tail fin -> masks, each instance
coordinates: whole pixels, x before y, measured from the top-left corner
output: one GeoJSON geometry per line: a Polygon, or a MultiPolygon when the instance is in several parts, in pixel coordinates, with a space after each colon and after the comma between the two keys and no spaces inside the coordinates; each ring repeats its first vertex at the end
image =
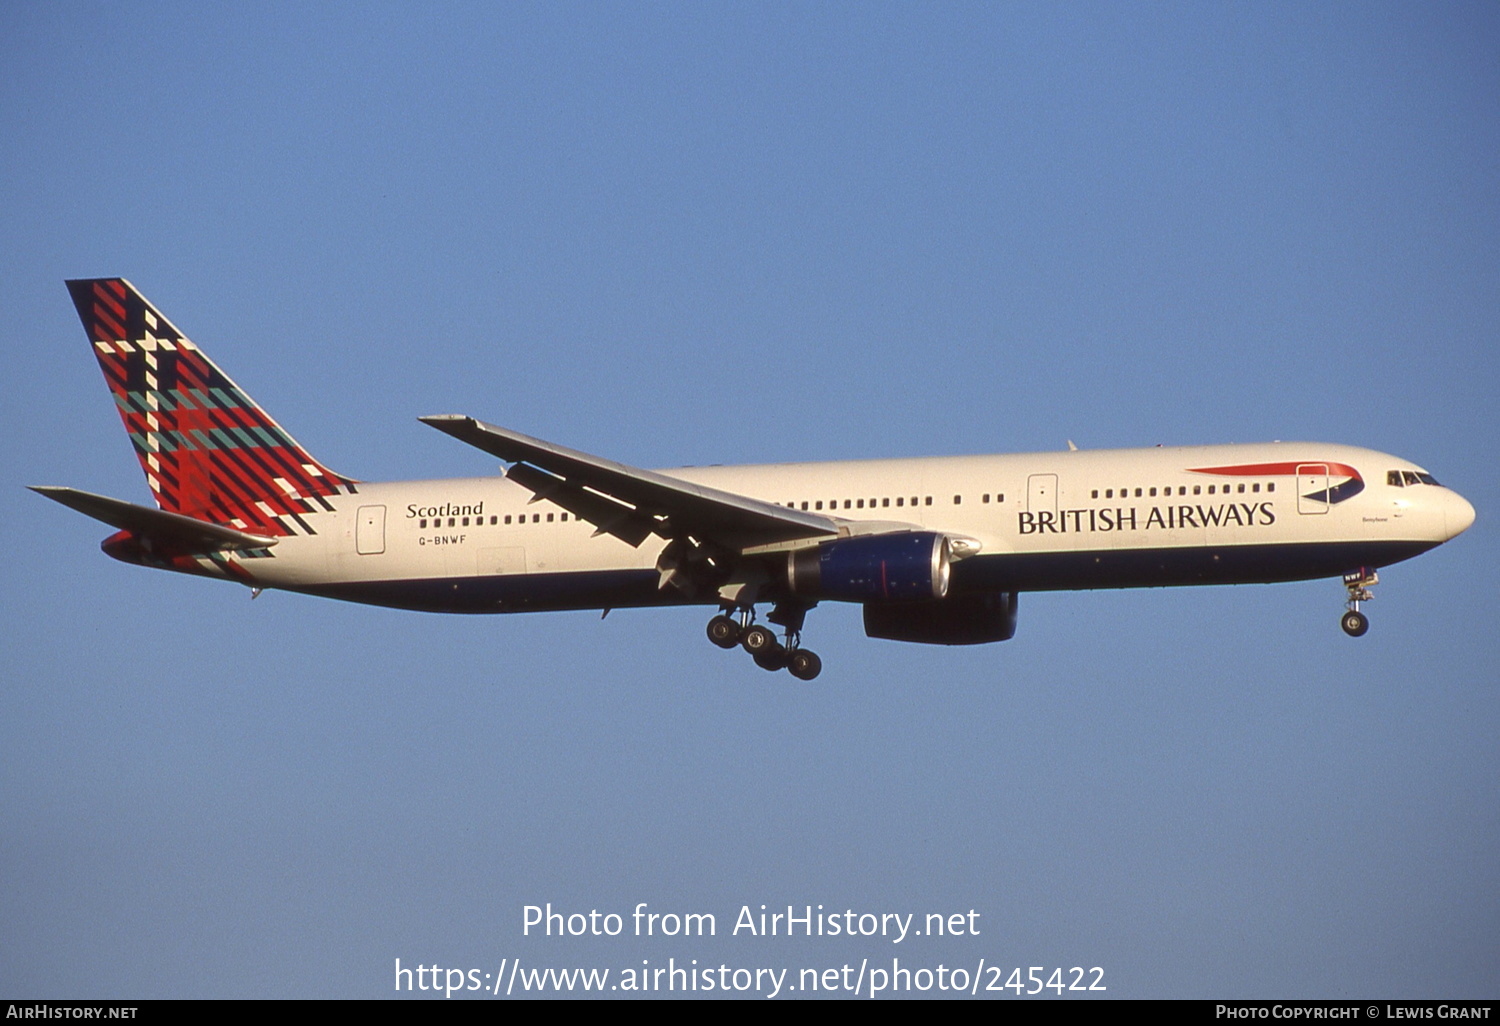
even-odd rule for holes
{"type": "Polygon", "coordinates": [[[236,528],[246,533],[270,537],[314,532],[302,515],[332,509],[325,496],[353,490],[354,481],[328,470],[308,453],[124,279],[71,280],[66,282],[159,508],[165,511],[236,528]]]}

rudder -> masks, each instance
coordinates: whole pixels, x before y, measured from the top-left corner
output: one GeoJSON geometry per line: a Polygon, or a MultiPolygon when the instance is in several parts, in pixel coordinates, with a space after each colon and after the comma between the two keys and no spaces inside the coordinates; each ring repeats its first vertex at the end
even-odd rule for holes
{"type": "Polygon", "coordinates": [[[123,278],[74,280],[66,282],[159,508],[265,537],[314,532],[304,515],[334,509],[325,497],[351,490],[356,481],[334,473],[313,458],[257,404],[123,278]]]}

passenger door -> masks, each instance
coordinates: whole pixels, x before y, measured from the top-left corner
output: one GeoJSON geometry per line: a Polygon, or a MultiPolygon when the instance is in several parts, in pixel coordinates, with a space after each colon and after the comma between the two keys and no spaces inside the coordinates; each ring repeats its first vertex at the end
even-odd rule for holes
{"type": "Polygon", "coordinates": [[[1296,469],[1297,506],[1299,514],[1310,515],[1327,514],[1329,507],[1327,500],[1329,496],[1329,469],[1327,464],[1299,464],[1296,469]]]}

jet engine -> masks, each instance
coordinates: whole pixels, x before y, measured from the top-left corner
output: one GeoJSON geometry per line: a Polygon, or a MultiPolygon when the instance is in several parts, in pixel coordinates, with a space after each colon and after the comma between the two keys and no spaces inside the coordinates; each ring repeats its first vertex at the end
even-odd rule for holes
{"type": "Polygon", "coordinates": [[[789,588],[796,595],[814,600],[823,599],[857,602],[907,602],[942,599],[948,594],[952,548],[947,535],[934,532],[906,532],[845,538],[788,553],[787,572],[789,588]]]}

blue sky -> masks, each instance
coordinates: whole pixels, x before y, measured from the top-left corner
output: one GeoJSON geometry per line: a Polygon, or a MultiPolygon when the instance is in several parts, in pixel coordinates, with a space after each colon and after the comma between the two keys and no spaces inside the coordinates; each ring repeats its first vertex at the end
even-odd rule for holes
{"type": "Polygon", "coordinates": [[[387,996],[401,964],[634,967],[644,960],[803,968],[900,957],[905,965],[1103,966],[1112,997],[1495,997],[1500,989],[1500,645],[1487,625],[1495,537],[1500,250],[1500,15],[1492,4],[1160,5],[83,5],[7,5],[0,14],[0,287],[9,375],[0,512],[16,541],[0,572],[0,925],[0,993],[20,997],[387,996]],[[1414,459],[1475,503],[1478,523],[1453,544],[1384,573],[1365,639],[1343,637],[1339,583],[1024,596],[1014,641],[960,651],[865,640],[855,608],[820,606],[807,630],[828,669],[811,687],[709,646],[694,609],[447,619],[240,589],[123,566],[97,552],[102,528],[23,489],[61,483],[144,502],[148,494],[62,285],[64,277],[126,275],[324,462],[365,480],[486,474],[494,461],[415,422],[418,415],[461,412],[633,464],[649,466],[1300,439],[1351,442],[1414,459]],[[726,937],[736,912],[762,905],[909,913],[980,911],[980,936],[906,941],[726,937]],[[522,907],[549,902],[564,910],[714,912],[721,935],[704,940],[522,937],[522,907]]]}

